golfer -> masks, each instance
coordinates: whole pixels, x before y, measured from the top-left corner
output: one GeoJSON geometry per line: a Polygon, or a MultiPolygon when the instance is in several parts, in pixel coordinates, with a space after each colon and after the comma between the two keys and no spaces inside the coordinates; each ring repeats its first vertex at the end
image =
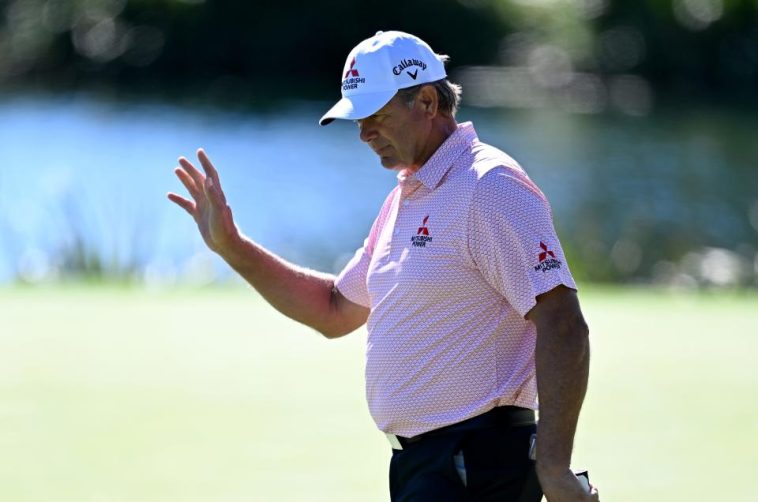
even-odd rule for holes
{"type": "Polygon", "coordinates": [[[596,489],[586,490],[570,469],[573,440],[588,378],[589,351],[588,330],[580,310],[575,285],[555,231],[548,201],[517,162],[501,151],[480,141],[472,124],[455,122],[461,87],[447,81],[445,59],[416,36],[396,31],[379,33],[357,45],[348,56],[341,74],[342,98],[319,121],[323,125],[339,118],[356,122],[361,140],[376,153],[383,167],[397,172],[398,186],[388,194],[363,245],[337,277],[292,265],[241,234],[226,201],[217,171],[202,149],[197,152],[202,171],[183,157],[175,171],[192,198],[169,193],[167,197],[192,215],[205,242],[280,312],[333,338],[348,334],[367,323],[366,396],[372,417],[393,448],[389,476],[392,501],[539,501],[543,491],[549,502],[598,501],[596,489]],[[539,425],[534,421],[538,394],[540,409],[539,425]]]}

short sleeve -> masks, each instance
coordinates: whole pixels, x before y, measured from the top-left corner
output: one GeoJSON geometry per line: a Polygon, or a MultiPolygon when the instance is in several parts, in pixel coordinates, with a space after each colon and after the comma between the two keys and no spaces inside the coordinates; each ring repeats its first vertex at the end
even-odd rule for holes
{"type": "Polygon", "coordinates": [[[370,230],[369,234],[362,247],[357,250],[355,254],[338,276],[335,282],[335,286],[348,300],[371,309],[371,301],[367,285],[367,277],[373,251],[380,233],[392,209],[396,194],[400,193],[397,186],[386,198],[382,207],[370,230]]]}
{"type": "Polygon", "coordinates": [[[339,274],[335,282],[335,287],[349,300],[354,303],[370,308],[371,305],[367,287],[367,275],[371,256],[368,248],[369,240],[367,237],[362,247],[358,249],[353,257],[339,274]]]}
{"type": "Polygon", "coordinates": [[[550,206],[542,193],[524,173],[505,168],[495,168],[488,172],[477,182],[469,212],[468,243],[472,259],[488,284],[500,293],[523,318],[536,304],[536,297],[551,290],[560,284],[576,290],[576,287],[554,228],[550,206]]]}

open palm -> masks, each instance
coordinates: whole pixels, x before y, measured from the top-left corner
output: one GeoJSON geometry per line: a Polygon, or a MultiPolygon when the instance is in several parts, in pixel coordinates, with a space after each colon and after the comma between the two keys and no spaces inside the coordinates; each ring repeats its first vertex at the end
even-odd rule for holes
{"type": "Polygon", "coordinates": [[[174,193],[169,193],[168,198],[189,213],[194,219],[205,242],[211,250],[223,255],[224,251],[230,248],[239,237],[239,233],[234,223],[231,209],[227,204],[220,182],[217,171],[203,150],[199,149],[196,153],[204,172],[199,171],[190,161],[183,157],[179,158],[180,166],[175,169],[175,173],[190,194],[191,200],[174,193]]]}

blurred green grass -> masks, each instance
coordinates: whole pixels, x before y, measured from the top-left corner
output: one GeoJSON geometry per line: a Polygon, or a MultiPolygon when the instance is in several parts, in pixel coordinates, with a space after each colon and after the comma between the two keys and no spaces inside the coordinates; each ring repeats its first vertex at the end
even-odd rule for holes
{"type": "MultiPolygon", "coordinates": [[[[383,436],[374,427],[363,400],[363,331],[332,342],[280,316],[248,289],[149,291],[101,287],[7,288],[0,290],[0,494],[0,500],[17,502],[220,501],[387,501],[386,472],[390,451],[383,436]]],[[[580,294],[592,332],[593,354],[591,382],[576,442],[575,466],[588,468],[605,501],[755,500],[750,487],[758,444],[758,295],[751,293],[673,294],[661,291],[589,287],[580,294]]]]}

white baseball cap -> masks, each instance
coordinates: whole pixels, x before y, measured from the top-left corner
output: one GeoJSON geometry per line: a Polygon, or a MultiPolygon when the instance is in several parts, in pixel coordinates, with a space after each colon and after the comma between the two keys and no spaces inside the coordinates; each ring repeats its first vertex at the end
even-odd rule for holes
{"type": "Polygon", "coordinates": [[[336,119],[345,119],[352,120],[365,118],[373,114],[389,102],[399,89],[440,80],[447,76],[442,58],[433,52],[430,46],[416,36],[397,31],[379,31],[374,36],[359,43],[348,55],[341,76],[342,99],[335,104],[319,121],[319,125],[325,125],[336,119]]]}

